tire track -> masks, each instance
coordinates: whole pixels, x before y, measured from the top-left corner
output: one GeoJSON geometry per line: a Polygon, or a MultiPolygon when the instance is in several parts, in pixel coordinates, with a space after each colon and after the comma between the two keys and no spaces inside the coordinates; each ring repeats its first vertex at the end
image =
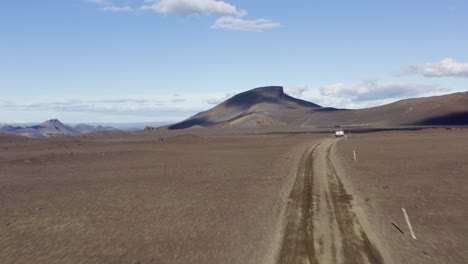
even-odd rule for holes
{"type": "Polygon", "coordinates": [[[290,194],[288,207],[286,211],[287,221],[283,242],[278,261],[280,263],[318,263],[315,257],[314,242],[312,222],[314,214],[313,197],[312,198],[313,190],[313,164],[314,160],[313,155],[320,144],[314,146],[305,152],[302,157],[299,165],[299,169],[292,190],[290,194]]]}
{"type": "Polygon", "coordinates": [[[382,264],[383,260],[378,250],[373,246],[353,211],[351,203],[353,197],[347,193],[333,165],[331,152],[333,145],[338,141],[333,139],[327,139],[312,147],[304,153],[300,161],[298,173],[289,198],[288,208],[286,212],[287,222],[281,250],[278,259],[278,263],[348,263],[352,264],[363,263],[382,264]]]}

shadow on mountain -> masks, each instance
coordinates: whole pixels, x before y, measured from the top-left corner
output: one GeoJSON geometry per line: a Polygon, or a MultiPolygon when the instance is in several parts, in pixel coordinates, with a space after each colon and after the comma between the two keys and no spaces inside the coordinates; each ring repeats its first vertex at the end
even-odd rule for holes
{"type": "Polygon", "coordinates": [[[468,112],[462,112],[460,113],[454,113],[437,117],[429,118],[421,121],[414,124],[413,125],[435,126],[452,125],[468,125],[468,112]]]}
{"type": "Polygon", "coordinates": [[[207,127],[215,125],[215,123],[207,121],[205,118],[194,118],[196,119],[191,119],[184,122],[178,123],[173,125],[168,128],[171,129],[186,129],[195,126],[200,126],[207,127]]]}
{"type": "Polygon", "coordinates": [[[348,109],[343,109],[328,107],[323,107],[325,108],[316,109],[313,111],[320,112],[331,112],[346,111],[351,111],[348,109]]]}

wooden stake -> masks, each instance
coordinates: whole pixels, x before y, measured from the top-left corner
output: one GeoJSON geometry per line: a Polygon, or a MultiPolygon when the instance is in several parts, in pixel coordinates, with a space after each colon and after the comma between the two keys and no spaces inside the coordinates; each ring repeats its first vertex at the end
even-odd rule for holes
{"type": "Polygon", "coordinates": [[[410,233],[413,239],[416,239],[413,229],[408,216],[405,209],[403,207],[402,210],[404,214],[404,216],[410,231],[410,233]]]}

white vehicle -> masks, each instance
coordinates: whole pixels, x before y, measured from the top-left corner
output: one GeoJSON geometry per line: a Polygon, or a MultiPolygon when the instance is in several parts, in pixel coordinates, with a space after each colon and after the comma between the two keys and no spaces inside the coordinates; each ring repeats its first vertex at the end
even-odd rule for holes
{"type": "Polygon", "coordinates": [[[345,135],[343,130],[335,130],[335,137],[344,137],[344,135],[345,135]]]}

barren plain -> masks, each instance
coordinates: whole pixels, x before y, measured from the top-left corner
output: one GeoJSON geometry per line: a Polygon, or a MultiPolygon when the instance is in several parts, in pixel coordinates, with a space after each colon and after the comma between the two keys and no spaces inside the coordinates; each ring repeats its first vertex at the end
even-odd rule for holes
{"type": "Polygon", "coordinates": [[[374,240],[379,242],[388,263],[468,263],[468,183],[468,129],[445,129],[441,128],[416,131],[395,131],[355,134],[349,140],[341,140],[337,145],[337,163],[341,164],[339,172],[348,190],[353,196],[353,207],[363,221],[367,222],[369,232],[374,240]],[[401,208],[407,211],[416,239],[412,238],[401,208]],[[353,151],[356,152],[357,162],[354,162],[353,151]]]}
{"type": "Polygon", "coordinates": [[[353,134],[350,138],[336,139],[329,133],[213,133],[206,130],[178,131],[160,131],[130,134],[117,132],[48,139],[32,139],[0,134],[0,258],[3,263],[466,263],[468,259],[467,201],[468,171],[468,129],[427,129],[418,131],[393,131],[353,134]],[[411,238],[401,208],[406,208],[417,238],[411,238]],[[357,155],[357,161],[353,160],[353,150],[357,155]]]}
{"type": "Polygon", "coordinates": [[[294,180],[296,163],[307,144],[317,141],[322,136],[312,135],[264,135],[236,136],[158,135],[128,135],[115,133],[111,135],[59,138],[41,140],[2,135],[0,161],[0,260],[4,263],[272,263],[281,241],[281,220],[290,186],[294,180]]]}

